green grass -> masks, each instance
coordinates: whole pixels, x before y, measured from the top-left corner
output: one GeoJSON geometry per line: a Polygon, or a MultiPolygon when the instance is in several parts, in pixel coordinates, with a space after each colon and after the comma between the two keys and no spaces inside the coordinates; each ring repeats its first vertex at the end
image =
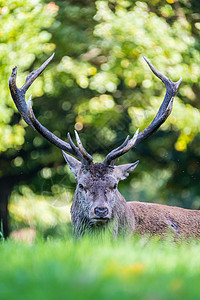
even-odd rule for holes
{"type": "Polygon", "coordinates": [[[12,300],[69,299],[92,299],[96,300],[101,299],[115,300],[120,299],[144,299],[151,300],[164,299],[168,300],[179,299],[199,299],[200,291],[200,241],[195,241],[176,243],[169,240],[149,239],[145,237],[138,237],[128,240],[118,240],[112,241],[109,239],[101,240],[93,238],[86,238],[75,242],[70,236],[64,240],[59,240],[53,239],[45,241],[39,240],[35,244],[31,245],[16,242],[9,240],[0,243],[0,300],[12,300]]]}
{"type": "Polygon", "coordinates": [[[0,241],[4,240],[3,229],[3,224],[1,221],[0,226],[0,241]]]}

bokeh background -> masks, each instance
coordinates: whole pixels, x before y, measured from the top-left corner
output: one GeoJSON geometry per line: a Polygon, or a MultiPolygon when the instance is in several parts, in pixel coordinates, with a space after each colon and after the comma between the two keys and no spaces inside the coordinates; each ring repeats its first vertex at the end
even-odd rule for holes
{"type": "Polygon", "coordinates": [[[102,161],[109,151],[120,144],[128,134],[133,135],[137,128],[144,129],[152,120],[165,95],[165,87],[151,72],[142,57],[144,55],[163,73],[175,82],[182,76],[183,82],[176,97],[172,114],[158,132],[121,158],[117,163],[131,163],[138,159],[140,163],[132,175],[125,181],[120,183],[119,189],[127,200],[147,201],[196,209],[200,208],[200,134],[200,7],[199,0],[157,0],[141,1],[127,0],[97,1],[89,0],[57,1],[51,2],[43,0],[0,0],[0,191],[0,209],[1,229],[5,236],[22,228],[30,228],[45,237],[52,235],[62,235],[70,230],[70,208],[75,186],[74,176],[70,174],[59,149],[52,145],[25,124],[14,105],[8,89],[8,80],[14,65],[18,66],[17,85],[22,86],[28,73],[37,68],[55,51],[55,58],[27,92],[27,98],[32,93],[34,110],[39,121],[50,130],[63,139],[67,139],[67,131],[73,135],[74,128],[78,131],[84,145],[96,162],[102,161]]]}

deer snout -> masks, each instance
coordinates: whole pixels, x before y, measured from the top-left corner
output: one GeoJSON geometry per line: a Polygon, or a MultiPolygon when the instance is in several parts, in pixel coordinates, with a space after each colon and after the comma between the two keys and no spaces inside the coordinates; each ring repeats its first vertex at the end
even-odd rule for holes
{"type": "Polygon", "coordinates": [[[107,207],[95,207],[94,210],[94,215],[98,218],[107,218],[109,213],[109,211],[107,207]]]}

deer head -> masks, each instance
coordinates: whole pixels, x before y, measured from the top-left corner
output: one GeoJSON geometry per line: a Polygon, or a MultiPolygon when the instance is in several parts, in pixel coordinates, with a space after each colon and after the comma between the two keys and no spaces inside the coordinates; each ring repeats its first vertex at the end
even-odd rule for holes
{"type": "Polygon", "coordinates": [[[98,224],[104,224],[110,220],[113,216],[113,209],[117,205],[118,193],[117,187],[119,181],[125,179],[129,174],[137,165],[139,160],[132,164],[128,164],[117,166],[107,165],[104,163],[95,163],[91,162],[87,165],[83,164],[79,161],[73,157],[67,154],[63,151],[64,157],[72,173],[75,175],[77,183],[74,200],[79,206],[80,210],[86,219],[93,225],[98,224]]]}
{"type": "Polygon", "coordinates": [[[9,85],[12,97],[16,106],[25,122],[34,129],[38,131],[42,136],[62,150],[65,159],[71,171],[76,176],[77,185],[72,207],[72,222],[75,227],[77,223],[85,222],[89,226],[104,225],[111,219],[117,216],[120,219],[119,215],[125,210],[125,200],[118,191],[117,186],[119,181],[125,179],[135,168],[139,161],[134,162],[136,163],[115,166],[115,160],[127,152],[155,132],[167,118],[171,112],[173,103],[173,99],[181,82],[181,78],[178,82],[171,82],[166,76],[161,73],[152,65],[148,59],[144,57],[145,60],[154,74],[166,85],[166,93],[163,101],[155,117],[149,126],[141,132],[137,130],[132,138],[127,137],[123,143],[118,147],[110,152],[102,163],[93,163],[93,158],[84,148],[77,132],[75,132],[77,147],[73,142],[68,132],[68,143],[60,139],[42,125],[36,118],[33,112],[31,101],[31,96],[26,105],[25,94],[30,86],[46,67],[53,58],[54,54],[46,60],[40,68],[30,73],[27,78],[25,83],[21,88],[17,88],[16,83],[17,67],[14,68],[9,80],[9,85]]]}

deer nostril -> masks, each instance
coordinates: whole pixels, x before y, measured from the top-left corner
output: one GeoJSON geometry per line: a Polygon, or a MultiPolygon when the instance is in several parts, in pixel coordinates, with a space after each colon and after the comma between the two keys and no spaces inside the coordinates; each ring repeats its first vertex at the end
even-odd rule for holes
{"type": "Polygon", "coordinates": [[[97,217],[102,218],[106,217],[108,214],[109,213],[108,208],[104,207],[97,207],[94,209],[94,213],[97,217]]]}

